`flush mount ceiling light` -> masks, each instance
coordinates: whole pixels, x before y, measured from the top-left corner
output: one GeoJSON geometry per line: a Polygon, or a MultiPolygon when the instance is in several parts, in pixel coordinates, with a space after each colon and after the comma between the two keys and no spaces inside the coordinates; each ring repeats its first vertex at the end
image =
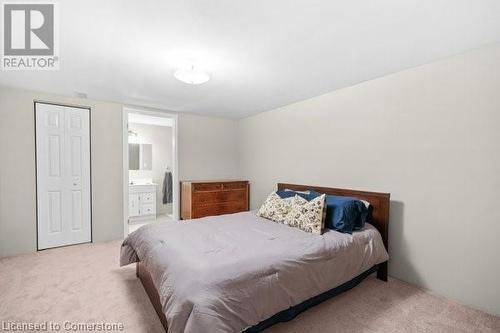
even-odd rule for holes
{"type": "Polygon", "coordinates": [[[210,80],[210,77],[208,73],[195,67],[193,64],[188,67],[179,69],[175,71],[174,76],[179,80],[185,83],[190,84],[196,85],[204,83],[210,80]]]}

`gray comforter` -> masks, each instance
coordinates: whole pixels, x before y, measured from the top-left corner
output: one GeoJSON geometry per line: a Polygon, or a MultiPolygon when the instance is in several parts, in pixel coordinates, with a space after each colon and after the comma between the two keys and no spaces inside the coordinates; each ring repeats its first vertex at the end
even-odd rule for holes
{"type": "Polygon", "coordinates": [[[122,266],[141,260],[147,268],[159,293],[168,324],[168,333],[187,332],[199,333],[206,332],[239,332],[281,311],[346,282],[376,264],[386,261],[388,257],[378,231],[370,225],[352,235],[331,231],[316,235],[257,217],[254,212],[241,213],[181,222],[154,223],[141,228],[127,237],[122,244],[120,262],[122,266]]]}

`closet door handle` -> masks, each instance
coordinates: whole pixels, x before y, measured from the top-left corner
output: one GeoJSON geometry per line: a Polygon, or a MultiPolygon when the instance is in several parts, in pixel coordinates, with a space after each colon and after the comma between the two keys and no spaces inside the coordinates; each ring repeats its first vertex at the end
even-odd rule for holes
{"type": "Polygon", "coordinates": [[[80,186],[81,184],[81,182],[80,177],[73,177],[72,181],[72,185],[75,186],[80,186]]]}

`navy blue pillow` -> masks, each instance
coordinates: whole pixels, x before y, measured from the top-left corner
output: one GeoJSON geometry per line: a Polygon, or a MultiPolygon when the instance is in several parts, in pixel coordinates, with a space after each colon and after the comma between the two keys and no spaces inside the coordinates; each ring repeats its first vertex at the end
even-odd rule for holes
{"type": "Polygon", "coordinates": [[[327,195],[325,200],[326,208],[326,212],[325,227],[331,229],[350,234],[355,230],[363,228],[368,215],[368,210],[363,202],[355,198],[339,196],[327,195]]]}
{"type": "Polygon", "coordinates": [[[283,199],[286,198],[295,197],[293,196],[298,195],[307,200],[310,201],[315,198],[321,195],[320,193],[313,191],[309,191],[309,193],[302,193],[294,191],[288,190],[281,190],[276,192],[279,197],[283,199]]]}

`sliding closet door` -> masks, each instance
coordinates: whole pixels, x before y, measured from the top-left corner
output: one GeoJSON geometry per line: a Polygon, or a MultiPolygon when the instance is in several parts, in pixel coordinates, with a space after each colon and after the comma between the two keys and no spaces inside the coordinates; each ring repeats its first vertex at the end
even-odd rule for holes
{"type": "Polygon", "coordinates": [[[91,242],[91,202],[90,179],[90,110],[88,109],[40,103],[35,103],[36,123],[37,196],[38,250],[54,247],[87,242],[91,242]]]}

